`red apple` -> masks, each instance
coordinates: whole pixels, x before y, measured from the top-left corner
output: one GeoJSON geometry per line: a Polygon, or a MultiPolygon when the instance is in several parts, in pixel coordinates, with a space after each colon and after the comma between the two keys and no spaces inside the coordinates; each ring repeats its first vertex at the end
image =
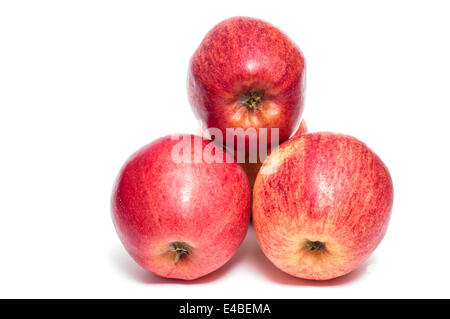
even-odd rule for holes
{"type": "Polygon", "coordinates": [[[188,92],[193,111],[204,127],[221,129],[225,142],[229,145],[231,139],[226,139],[226,129],[242,128],[242,131],[234,132],[233,139],[243,139],[246,143],[245,150],[248,152],[252,145],[258,147],[260,138],[266,141],[267,146],[281,142],[289,138],[299,123],[303,109],[303,98],[305,67],[304,57],[298,47],[280,30],[268,23],[257,19],[245,17],[235,17],[226,20],[215,26],[205,37],[190,61],[188,80],[188,92]],[[279,137],[275,140],[271,135],[271,128],[279,129],[279,137]],[[251,137],[246,130],[253,127],[257,133],[251,137]]]}
{"type": "Polygon", "coordinates": [[[255,232],[260,246],[265,254],[274,265],[285,272],[294,276],[307,279],[326,280],[347,274],[362,264],[379,244],[386,232],[393,202],[393,190],[392,181],[388,170],[379,157],[363,143],[353,137],[330,133],[312,133],[290,139],[281,145],[268,157],[256,179],[253,194],[253,220],[255,232]]]}
{"type": "MultiPolygon", "coordinates": [[[[258,174],[263,162],[264,162],[265,158],[261,160],[260,158],[256,163],[250,163],[248,157],[247,157],[245,162],[241,164],[245,171],[247,175],[250,185],[251,189],[253,189],[253,186],[256,179],[257,174],[258,174]]],[[[302,120],[299,127],[292,137],[300,136],[307,133],[307,127],[305,122],[302,118],[302,120]]]]}
{"type": "Polygon", "coordinates": [[[246,235],[250,217],[250,191],[248,181],[242,168],[236,163],[226,163],[233,156],[223,153],[222,163],[207,163],[201,156],[211,142],[194,135],[185,135],[181,137],[191,145],[191,149],[181,150],[187,154],[188,161],[176,163],[173,153],[178,154],[180,140],[169,137],[161,138],[146,146],[133,155],[122,168],[115,185],[112,198],[112,217],[118,234],[127,251],[139,265],[162,277],[191,280],[206,275],[224,265],[234,254],[246,235]]]}

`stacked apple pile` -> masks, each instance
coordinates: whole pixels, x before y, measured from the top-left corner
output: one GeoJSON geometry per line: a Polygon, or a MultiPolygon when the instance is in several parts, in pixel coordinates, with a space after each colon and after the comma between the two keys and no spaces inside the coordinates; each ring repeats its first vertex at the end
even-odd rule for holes
{"type": "Polygon", "coordinates": [[[393,189],[390,174],[380,158],[362,142],[350,136],[326,132],[306,133],[306,125],[302,122],[305,63],[301,51],[286,35],[272,25],[257,19],[236,17],[218,24],[208,33],[191,59],[188,78],[189,99],[195,114],[210,134],[208,138],[191,135],[167,136],[154,141],[131,156],[119,174],[112,195],[112,216],[118,234],[127,251],[141,266],[162,277],[186,279],[196,279],[221,267],[233,256],[245,237],[252,213],[255,233],[260,247],[271,262],[281,270],[299,278],[325,280],[347,274],[362,264],[379,244],[386,232],[393,201],[393,189]],[[268,157],[260,156],[256,162],[250,160],[248,155],[263,148],[273,150],[268,157]],[[243,151],[245,163],[238,164],[237,159],[243,151]],[[239,139],[246,141],[241,148],[234,142],[239,139]],[[218,134],[225,138],[209,140],[218,134]],[[226,131],[234,128],[231,137],[226,131]],[[258,134],[247,134],[250,129],[258,134]]]}

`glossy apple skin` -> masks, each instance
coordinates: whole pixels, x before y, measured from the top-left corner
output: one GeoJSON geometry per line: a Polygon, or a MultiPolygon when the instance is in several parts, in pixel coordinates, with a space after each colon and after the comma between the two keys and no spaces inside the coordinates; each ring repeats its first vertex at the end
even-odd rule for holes
{"type": "MultiPolygon", "coordinates": [[[[186,163],[175,163],[171,158],[172,147],[179,142],[169,136],[159,139],[142,148],[127,161],[117,178],[112,197],[112,218],[118,234],[127,251],[140,266],[162,277],[190,280],[198,278],[212,272],[226,263],[238,249],[247,232],[250,216],[250,193],[248,181],[242,168],[236,163],[186,163]],[[181,257],[175,264],[175,254],[169,245],[176,241],[186,243],[190,248],[189,254],[181,257]]],[[[191,135],[192,146],[199,142],[203,149],[210,141],[191,135]]],[[[224,162],[229,155],[224,152],[224,162]]]]}
{"type": "Polygon", "coordinates": [[[264,253],[275,266],[287,273],[297,277],[306,279],[325,280],[334,278],[347,274],[362,264],[379,244],[386,232],[393,202],[393,190],[392,181],[388,170],[378,156],[363,143],[353,137],[330,133],[312,133],[290,139],[270,154],[262,168],[275,168],[276,172],[272,174],[259,174],[254,185],[253,198],[253,223],[258,242],[264,253]],[[321,252],[307,250],[306,241],[319,241],[325,244],[321,252]]]}
{"type": "MultiPolygon", "coordinates": [[[[262,160],[258,159],[258,162],[254,163],[249,162],[251,161],[246,160],[246,162],[242,163],[241,164],[246,174],[250,184],[251,189],[253,189],[253,186],[259,171],[265,159],[262,160]]],[[[307,128],[306,123],[304,119],[302,119],[302,120],[299,127],[292,137],[300,136],[307,133],[307,128]]]]}
{"type": "MultiPolygon", "coordinates": [[[[255,128],[258,133],[260,128],[279,128],[279,141],[273,142],[281,142],[289,138],[298,125],[303,111],[303,98],[305,67],[304,57],[298,47],[281,31],[268,23],[257,19],[245,17],[235,17],[226,20],[215,26],[205,37],[191,59],[188,74],[188,89],[189,99],[194,113],[201,122],[204,128],[221,128],[226,143],[226,128],[255,128]],[[242,96],[248,92],[258,92],[262,94],[261,101],[255,109],[249,109],[241,103],[242,96]]],[[[266,136],[268,145],[273,144],[270,134],[262,134],[257,136],[266,136]]],[[[239,133],[236,136],[243,136],[249,145],[249,141],[254,139],[239,133]]]]}

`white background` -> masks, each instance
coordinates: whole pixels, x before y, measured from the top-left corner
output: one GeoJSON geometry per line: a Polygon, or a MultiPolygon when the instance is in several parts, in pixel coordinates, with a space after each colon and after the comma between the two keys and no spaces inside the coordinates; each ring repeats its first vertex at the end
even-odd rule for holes
{"type": "Polygon", "coordinates": [[[114,297],[173,298],[220,297],[224,298],[407,297],[449,297],[450,270],[450,184],[449,120],[450,116],[450,5],[444,1],[285,1],[228,1],[168,1],[156,3],[149,1],[1,1],[0,9],[0,297],[114,297]],[[191,283],[158,278],[137,266],[121,246],[110,219],[109,204],[113,182],[122,164],[133,151],[156,138],[173,133],[195,132],[197,124],[187,102],[186,77],[189,59],[207,31],[222,20],[235,15],[246,15],[264,19],[282,28],[301,48],[307,60],[307,84],[304,116],[311,131],[334,131],[357,136],[377,152],[390,169],[394,183],[395,195],[392,218],[385,240],[361,268],[348,276],[326,282],[305,281],[285,275],[267,261],[258,247],[251,229],[241,249],[228,264],[213,274],[191,283]]]}

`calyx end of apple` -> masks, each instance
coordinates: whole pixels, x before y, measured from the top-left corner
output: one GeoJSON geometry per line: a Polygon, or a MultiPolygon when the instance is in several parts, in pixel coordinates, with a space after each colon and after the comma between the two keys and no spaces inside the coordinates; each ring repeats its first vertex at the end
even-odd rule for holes
{"type": "Polygon", "coordinates": [[[320,252],[324,250],[325,248],[325,243],[324,243],[320,241],[313,241],[307,240],[306,242],[305,240],[305,245],[308,250],[312,252],[320,252]]]}
{"type": "Polygon", "coordinates": [[[263,95],[263,93],[258,91],[248,91],[250,92],[246,92],[241,95],[241,101],[240,99],[241,104],[249,110],[256,110],[258,106],[262,101],[263,95]]]}
{"type": "Polygon", "coordinates": [[[170,250],[174,252],[175,254],[174,264],[176,265],[180,259],[181,258],[185,256],[189,255],[190,248],[187,244],[183,242],[175,241],[170,244],[170,250]]]}

